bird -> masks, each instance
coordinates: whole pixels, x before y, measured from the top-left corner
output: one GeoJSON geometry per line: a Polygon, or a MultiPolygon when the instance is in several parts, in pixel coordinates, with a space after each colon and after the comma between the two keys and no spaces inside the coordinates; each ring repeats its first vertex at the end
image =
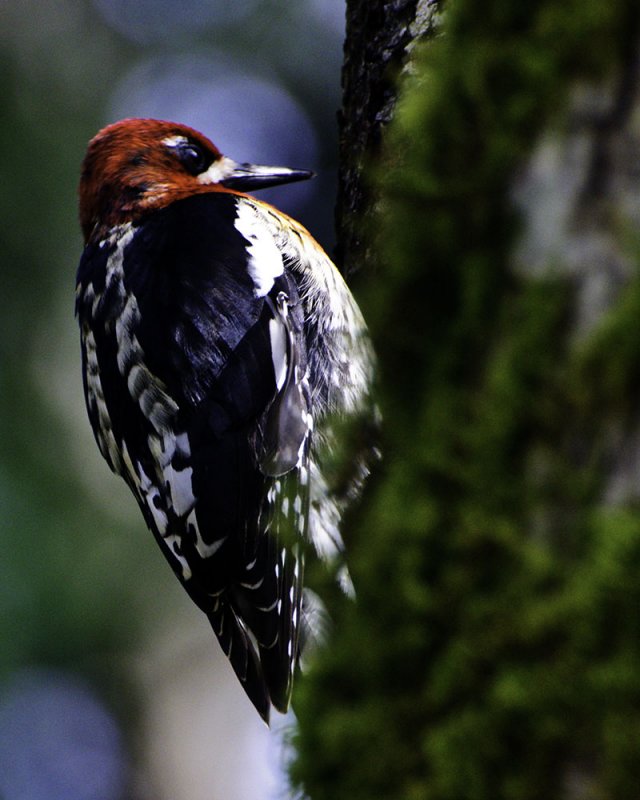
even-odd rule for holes
{"type": "MultiPolygon", "coordinates": [[[[271,709],[286,713],[304,641],[313,637],[314,597],[304,586],[304,563],[307,550],[328,561],[344,560],[340,520],[346,506],[358,495],[370,469],[369,441],[340,467],[340,436],[346,419],[367,429],[373,414],[374,352],[362,313],[336,266],[303,225],[248,192],[313,177],[308,170],[240,163],[222,154],[205,135],[181,123],[132,117],[107,125],[90,140],[82,165],[79,187],[79,216],[84,242],[76,279],[76,315],[80,330],[83,387],[88,415],[99,450],[113,472],[122,477],[133,494],[146,523],[182,586],[206,617],[248,698],[268,725],[271,709]]],[[[350,579],[344,563],[336,569],[347,592],[350,579]]]]}

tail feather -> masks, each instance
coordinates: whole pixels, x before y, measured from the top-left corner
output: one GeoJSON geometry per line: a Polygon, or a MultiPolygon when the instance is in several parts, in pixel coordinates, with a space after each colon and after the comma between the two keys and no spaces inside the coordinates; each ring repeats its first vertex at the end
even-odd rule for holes
{"type": "Polygon", "coordinates": [[[273,705],[281,712],[286,712],[290,702],[294,673],[298,661],[299,651],[299,634],[301,617],[303,556],[296,552],[297,548],[293,551],[281,550],[279,563],[280,587],[277,622],[278,630],[275,641],[267,645],[260,645],[259,650],[262,667],[273,705]]]}
{"type": "Polygon", "coordinates": [[[221,597],[215,610],[206,614],[225,654],[229,660],[235,673],[247,695],[264,721],[268,724],[270,712],[270,697],[258,656],[251,637],[245,626],[229,603],[225,598],[221,597]]]}
{"type": "Polygon", "coordinates": [[[244,581],[230,590],[233,605],[251,633],[258,649],[261,668],[272,704],[283,713],[288,709],[291,693],[294,670],[298,659],[303,561],[297,547],[290,550],[284,547],[279,550],[275,537],[265,535],[261,565],[254,568],[261,577],[256,583],[251,582],[252,569],[248,570],[244,581]]]}
{"type": "Polygon", "coordinates": [[[262,532],[255,542],[255,546],[246,555],[250,560],[216,600],[217,606],[207,614],[222,647],[247,694],[263,718],[268,721],[270,704],[283,713],[287,711],[290,702],[294,673],[299,660],[300,634],[303,623],[302,595],[304,558],[304,543],[308,534],[309,488],[306,447],[300,455],[301,466],[289,474],[274,478],[265,497],[265,505],[258,525],[262,532]]]}

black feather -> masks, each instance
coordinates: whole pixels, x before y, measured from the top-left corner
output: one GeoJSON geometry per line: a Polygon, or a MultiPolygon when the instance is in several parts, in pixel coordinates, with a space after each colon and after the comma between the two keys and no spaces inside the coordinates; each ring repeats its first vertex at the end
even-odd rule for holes
{"type": "Polygon", "coordinates": [[[140,225],[114,230],[111,240],[87,247],[78,269],[77,312],[82,332],[84,385],[90,420],[102,451],[113,469],[126,479],[168,561],[196,604],[205,612],[243,687],[263,718],[268,719],[270,703],[284,711],[289,703],[292,676],[298,655],[302,560],[292,544],[299,533],[305,534],[303,517],[308,510],[308,486],[299,487],[299,470],[307,468],[309,395],[305,382],[307,356],[298,286],[288,274],[276,279],[266,298],[258,295],[248,269],[247,241],[235,226],[237,201],[232,195],[211,193],[186,199],[147,216],[140,225]],[[284,336],[285,381],[277,388],[273,354],[274,333],[284,336]],[[278,510],[286,496],[289,511],[278,510]]]}

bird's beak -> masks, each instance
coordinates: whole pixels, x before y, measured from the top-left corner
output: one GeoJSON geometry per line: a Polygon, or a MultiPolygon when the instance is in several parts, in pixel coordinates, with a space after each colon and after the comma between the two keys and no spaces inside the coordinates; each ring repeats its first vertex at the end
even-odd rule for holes
{"type": "Polygon", "coordinates": [[[246,163],[233,162],[231,171],[226,174],[220,182],[225,187],[241,191],[253,191],[283,184],[305,180],[312,178],[314,173],[308,170],[293,169],[285,167],[262,166],[246,163]]]}

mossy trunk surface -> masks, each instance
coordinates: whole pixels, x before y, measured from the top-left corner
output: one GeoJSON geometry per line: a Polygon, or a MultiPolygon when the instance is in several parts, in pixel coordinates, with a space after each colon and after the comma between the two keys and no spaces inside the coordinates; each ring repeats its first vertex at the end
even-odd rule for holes
{"type": "MultiPolygon", "coordinates": [[[[342,173],[368,180],[355,198],[346,179],[341,209],[376,221],[366,226],[358,215],[343,230],[343,258],[350,270],[360,258],[359,295],[378,350],[384,457],[345,530],[357,602],[329,593],[333,625],[329,644],[315,659],[295,698],[299,723],[293,776],[312,800],[395,798],[411,800],[636,800],[640,785],[640,463],[640,97],[640,13],[632,0],[540,0],[530,3],[460,0],[445,5],[437,32],[412,51],[393,120],[376,128],[376,111],[395,107],[379,93],[367,140],[342,173]]],[[[367,57],[380,65],[386,56],[373,48],[367,57]]],[[[353,114],[359,103],[351,97],[344,113],[353,114]]]]}

